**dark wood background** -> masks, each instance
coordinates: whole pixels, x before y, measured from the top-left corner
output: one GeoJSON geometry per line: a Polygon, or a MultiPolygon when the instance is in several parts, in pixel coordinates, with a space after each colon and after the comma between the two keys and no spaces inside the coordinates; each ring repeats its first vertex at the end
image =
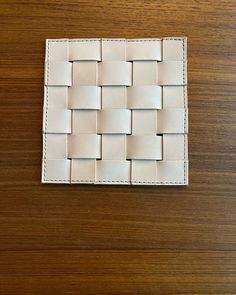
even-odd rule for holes
{"type": "Polygon", "coordinates": [[[0,295],[37,294],[55,295],[68,294],[143,294],[147,295],[166,294],[236,294],[236,102],[235,98],[236,88],[236,2],[219,0],[205,1],[154,1],[149,0],[115,1],[55,1],[9,1],[0,1],[0,61],[0,169],[0,295]],[[188,59],[190,124],[189,145],[190,167],[190,185],[186,187],[153,187],[69,185],[40,185],[42,137],[41,138],[45,38],[124,37],[129,38],[175,36],[188,36],[188,59]]]}

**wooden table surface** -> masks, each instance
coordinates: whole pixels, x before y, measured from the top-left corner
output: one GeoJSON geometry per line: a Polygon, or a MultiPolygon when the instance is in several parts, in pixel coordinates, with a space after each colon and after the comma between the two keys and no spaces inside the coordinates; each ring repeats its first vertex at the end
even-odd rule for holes
{"type": "Polygon", "coordinates": [[[0,59],[0,92],[1,96],[0,119],[0,289],[0,295],[37,294],[55,295],[66,294],[143,294],[147,295],[166,294],[236,294],[236,102],[235,98],[236,88],[236,1],[203,1],[156,1],[152,0],[112,1],[59,1],[9,1],[0,2],[0,59]],[[190,125],[189,131],[190,183],[189,187],[152,187],[72,185],[40,185],[42,137],[41,133],[42,121],[44,55],[46,38],[124,37],[131,38],[164,36],[188,36],[189,117],[190,125]]]}

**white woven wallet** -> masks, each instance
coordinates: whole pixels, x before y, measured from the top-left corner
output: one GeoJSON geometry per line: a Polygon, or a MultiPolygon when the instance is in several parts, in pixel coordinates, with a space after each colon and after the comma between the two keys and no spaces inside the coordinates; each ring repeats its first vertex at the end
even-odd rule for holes
{"type": "Polygon", "coordinates": [[[46,41],[45,76],[43,119],[43,140],[42,183],[71,183],[116,184],[167,185],[188,185],[188,157],[187,144],[188,122],[187,91],[187,39],[182,37],[171,37],[159,39],[51,39],[46,41]]]}

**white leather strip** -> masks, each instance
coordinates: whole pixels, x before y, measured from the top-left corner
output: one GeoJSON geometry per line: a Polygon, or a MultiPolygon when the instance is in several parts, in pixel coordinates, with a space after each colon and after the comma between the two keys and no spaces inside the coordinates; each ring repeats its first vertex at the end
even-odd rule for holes
{"type": "Polygon", "coordinates": [[[187,139],[187,135],[185,134],[163,134],[163,160],[169,160],[167,161],[178,160],[184,160],[188,158],[187,146],[186,143],[187,139]]]}
{"type": "Polygon", "coordinates": [[[131,183],[137,185],[141,185],[145,184],[150,185],[156,184],[157,180],[157,161],[153,160],[132,160],[132,165],[131,163],[132,168],[131,177],[131,183]]]}
{"type": "Polygon", "coordinates": [[[46,99],[44,101],[44,105],[45,111],[47,108],[52,109],[65,109],[66,111],[68,104],[68,87],[64,86],[56,87],[50,86],[52,87],[44,87],[44,95],[46,99]]]}
{"type": "Polygon", "coordinates": [[[127,87],[123,86],[105,86],[107,87],[102,87],[102,108],[105,109],[126,109],[127,105],[127,87]]]}
{"type": "Polygon", "coordinates": [[[187,98],[186,100],[187,94],[187,87],[185,86],[163,86],[163,108],[187,108],[187,98]]]}
{"type": "Polygon", "coordinates": [[[42,182],[61,183],[127,184],[164,185],[182,185],[188,183],[188,113],[187,90],[187,42],[185,37],[167,37],[160,39],[51,39],[46,41],[44,94],[43,113],[43,145],[42,182]]]}
{"type": "Polygon", "coordinates": [[[132,87],[128,87],[127,90],[127,107],[130,109],[161,109],[162,107],[162,88],[159,86],[134,86],[132,87]]]}
{"type": "Polygon", "coordinates": [[[68,108],[71,109],[101,109],[101,87],[93,86],[72,86],[74,87],[69,87],[68,92],[69,99],[68,104],[68,108]]]}
{"type": "Polygon", "coordinates": [[[162,184],[171,185],[175,184],[176,185],[180,185],[184,183],[188,183],[187,179],[188,179],[187,173],[188,169],[188,162],[184,161],[157,161],[157,183],[162,184]]]}
{"type": "Polygon", "coordinates": [[[42,176],[44,180],[44,182],[49,183],[53,182],[64,183],[70,183],[70,160],[64,159],[43,159],[42,166],[42,176]]]}
{"type": "Polygon", "coordinates": [[[158,85],[186,85],[187,81],[186,80],[186,76],[185,78],[184,73],[186,70],[187,62],[185,61],[162,61],[164,62],[159,62],[157,66],[158,68],[158,85]]]}
{"type": "Polygon", "coordinates": [[[72,159],[71,162],[71,183],[94,183],[95,181],[95,167],[96,162],[95,159],[72,159]]]}
{"type": "Polygon", "coordinates": [[[78,62],[73,62],[73,86],[92,86],[97,85],[97,62],[95,61],[76,61],[78,62]]]}
{"type": "Polygon", "coordinates": [[[132,113],[132,133],[133,135],[137,135],[150,134],[155,135],[158,133],[157,130],[157,111],[155,110],[133,110],[132,113]]]}
{"type": "Polygon", "coordinates": [[[69,43],[68,39],[62,39],[58,40],[52,39],[48,39],[46,45],[46,50],[45,61],[69,61],[69,43]]]}
{"type": "Polygon", "coordinates": [[[162,59],[162,44],[161,40],[154,40],[156,39],[151,40],[147,40],[143,39],[142,41],[138,40],[128,40],[127,43],[127,60],[131,61],[138,60],[154,60],[161,61],[162,59]]]}
{"type": "Polygon", "coordinates": [[[93,110],[74,110],[72,114],[72,133],[75,134],[85,134],[89,133],[93,134],[97,133],[97,111],[93,110]]]}
{"type": "Polygon", "coordinates": [[[188,129],[188,125],[186,121],[187,115],[187,110],[185,109],[177,109],[171,108],[169,109],[163,109],[158,111],[157,114],[157,133],[187,133],[188,129]]]}
{"type": "Polygon", "coordinates": [[[123,85],[128,86],[132,84],[132,63],[128,62],[120,61],[107,61],[103,62],[100,62],[98,67],[99,79],[99,85],[103,86],[107,86],[111,85],[116,86],[121,86],[123,85]]]}
{"type": "Polygon", "coordinates": [[[43,138],[45,146],[46,145],[47,145],[46,148],[47,153],[45,155],[45,149],[43,150],[44,158],[47,159],[66,159],[67,157],[67,134],[61,134],[57,133],[55,134],[45,134],[43,138]]]}
{"type": "Polygon", "coordinates": [[[47,61],[45,65],[45,85],[56,86],[71,86],[72,84],[72,63],[64,61],[47,61]]]}
{"type": "Polygon", "coordinates": [[[187,46],[186,41],[185,43],[183,39],[173,38],[164,38],[162,42],[163,42],[163,60],[175,61],[180,60],[178,61],[185,60],[187,50],[187,46]]]}
{"type": "Polygon", "coordinates": [[[102,42],[102,60],[105,61],[125,61],[126,59],[126,40],[124,39],[103,39],[102,42]]]}
{"type": "Polygon", "coordinates": [[[129,184],[130,182],[130,161],[125,161],[105,160],[97,161],[96,162],[96,178],[95,183],[114,184],[121,184],[119,183],[125,184],[129,184]]]}
{"type": "Polygon", "coordinates": [[[131,133],[131,112],[130,110],[122,109],[110,109],[108,110],[102,110],[98,111],[97,126],[98,133],[104,134],[106,133],[127,134],[131,133]]]}
{"type": "Polygon", "coordinates": [[[53,108],[55,109],[47,109],[47,111],[45,114],[45,118],[43,126],[43,131],[49,133],[71,133],[71,111],[69,110],[61,109],[57,109],[53,108]]]}
{"type": "Polygon", "coordinates": [[[90,60],[99,61],[101,60],[100,40],[101,39],[94,39],[92,40],[81,40],[75,41],[77,40],[72,40],[69,44],[69,60],[72,61],[76,61],[87,60],[92,61],[90,60]]]}
{"type": "Polygon", "coordinates": [[[127,136],[127,159],[135,159],[154,160],[161,160],[162,158],[162,136],[148,135],[129,135],[131,136],[127,136]]]}
{"type": "Polygon", "coordinates": [[[79,159],[88,158],[86,159],[93,158],[101,158],[101,136],[96,134],[77,134],[75,135],[68,135],[68,158],[81,158],[79,159]]]}
{"type": "Polygon", "coordinates": [[[105,134],[107,135],[102,135],[102,159],[105,160],[126,160],[126,135],[120,135],[114,134],[116,135],[110,134],[105,134]]]}
{"type": "Polygon", "coordinates": [[[142,85],[158,85],[158,79],[157,62],[155,61],[134,61],[133,64],[133,86],[142,85]]]}

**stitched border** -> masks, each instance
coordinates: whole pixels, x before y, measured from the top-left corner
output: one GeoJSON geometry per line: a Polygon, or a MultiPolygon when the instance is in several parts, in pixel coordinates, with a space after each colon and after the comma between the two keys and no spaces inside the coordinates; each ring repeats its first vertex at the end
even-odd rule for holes
{"type": "Polygon", "coordinates": [[[47,181],[46,178],[47,178],[46,175],[47,171],[46,167],[47,151],[47,137],[46,132],[47,134],[48,114],[48,89],[49,71],[49,49],[50,43],[51,42],[47,41],[47,51],[46,56],[47,56],[46,60],[47,64],[46,70],[47,68],[47,73],[46,77],[47,81],[46,92],[46,109],[45,118],[45,122],[44,143],[44,168],[43,177],[45,181],[47,181]]]}
{"type": "Polygon", "coordinates": [[[86,182],[94,184],[99,183],[125,183],[130,184],[134,183],[147,184],[177,184],[181,185],[184,183],[180,182],[151,182],[133,181],[119,181],[107,180],[101,181],[83,180],[68,180],[62,179],[64,180],[47,179],[46,181],[60,182],[62,181],[68,183],[88,183],[86,182]]]}
{"type": "MultiPolygon", "coordinates": [[[[186,160],[186,154],[185,150],[186,146],[186,138],[185,134],[186,130],[186,113],[185,96],[185,64],[184,60],[185,60],[184,56],[185,46],[185,41],[183,38],[182,42],[182,46],[183,56],[182,55],[183,63],[183,81],[184,87],[183,85],[184,89],[184,107],[185,111],[184,118],[184,160],[186,160]]],[[[184,182],[186,185],[186,164],[184,161],[184,182]]]]}
{"type": "Polygon", "coordinates": [[[127,183],[132,185],[132,183],[147,184],[178,184],[180,185],[187,184],[186,177],[186,167],[187,163],[186,158],[186,112],[186,84],[185,86],[186,81],[185,62],[185,38],[166,37],[161,39],[47,39],[47,51],[46,55],[47,57],[47,65],[46,69],[47,73],[46,78],[47,83],[46,90],[46,106],[45,121],[44,144],[44,158],[43,160],[44,164],[43,175],[43,179],[45,182],[72,183],[79,183],[83,182],[96,184],[97,183],[127,183]],[[46,179],[46,175],[47,171],[46,167],[47,153],[47,135],[46,137],[48,118],[48,93],[49,67],[49,59],[50,43],[53,42],[98,42],[102,41],[117,42],[150,42],[161,41],[163,40],[167,40],[182,41],[183,61],[183,71],[184,103],[185,112],[184,117],[184,178],[183,182],[152,182],[130,181],[101,181],[79,180],[60,180],[46,179]]]}

